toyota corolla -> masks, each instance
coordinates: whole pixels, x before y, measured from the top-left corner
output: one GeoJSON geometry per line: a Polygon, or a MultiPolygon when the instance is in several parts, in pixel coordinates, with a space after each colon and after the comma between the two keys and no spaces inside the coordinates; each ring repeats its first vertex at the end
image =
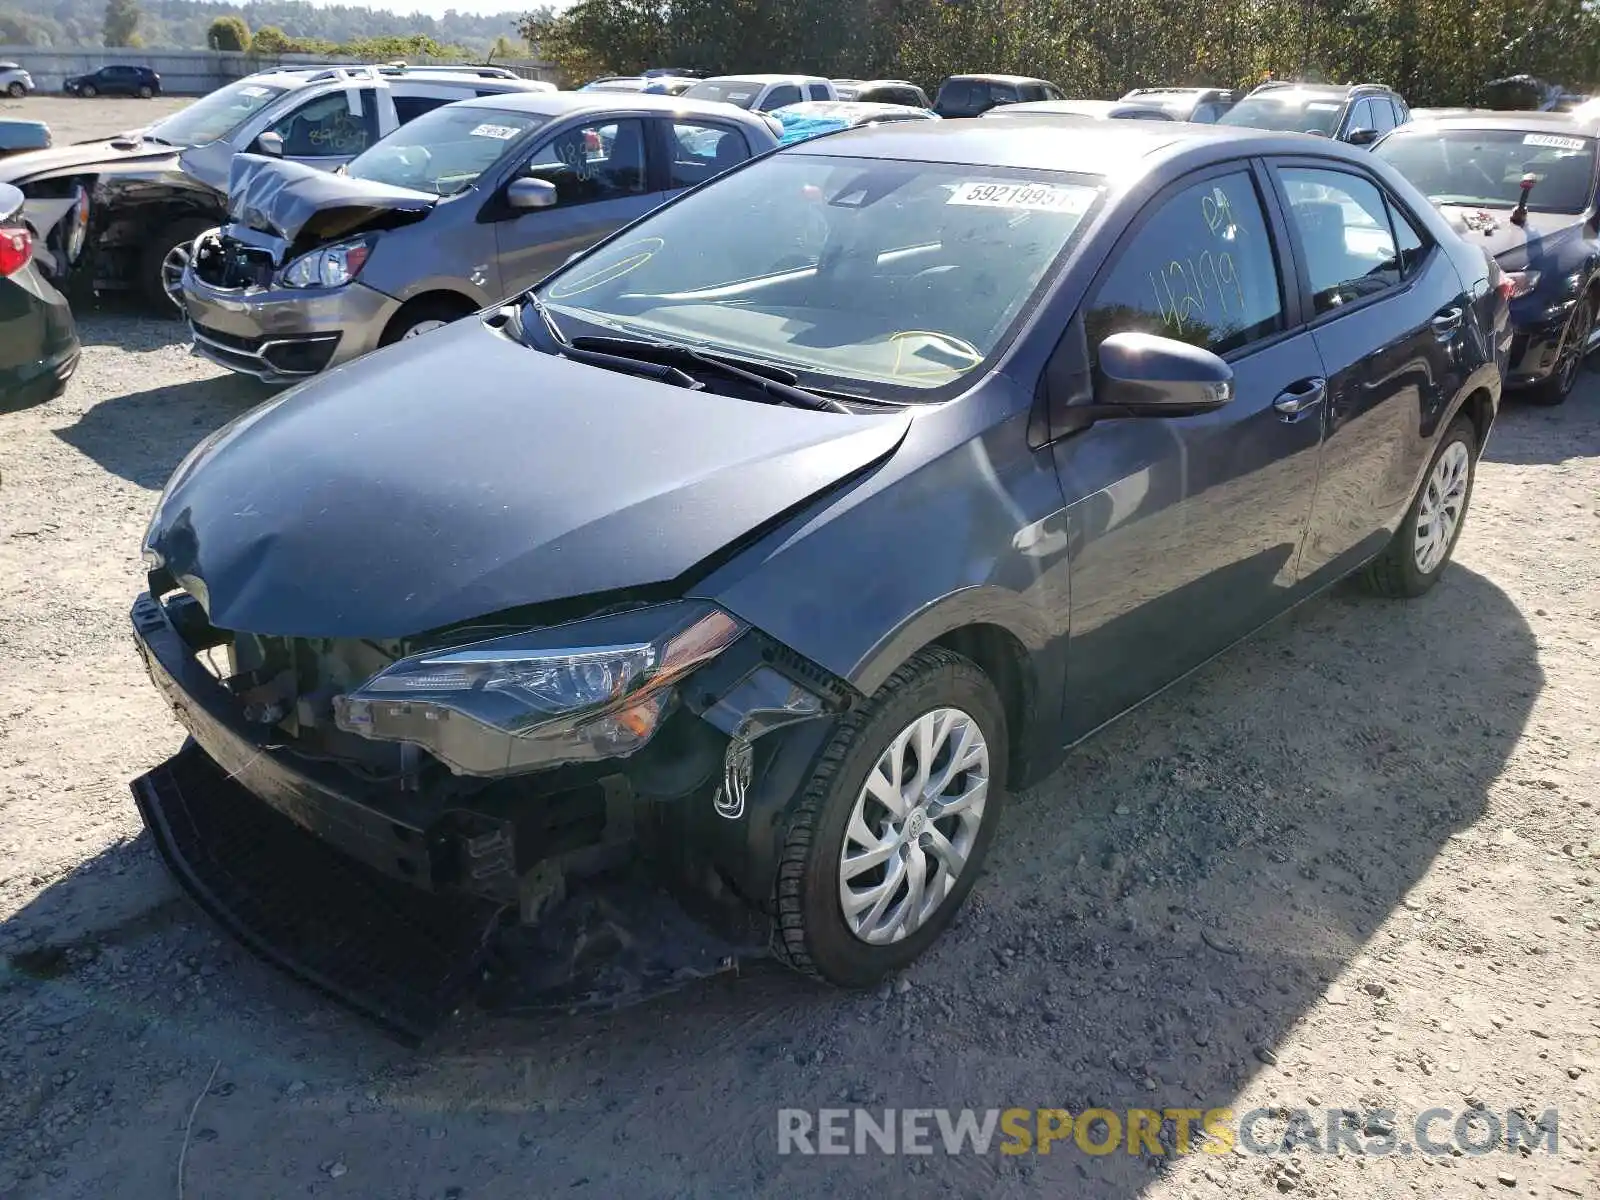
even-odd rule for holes
{"type": "Polygon", "coordinates": [[[1019,120],[913,123],[844,132],[750,162],[616,233],[507,306],[386,349],[274,398],[200,443],[167,483],[144,542],[150,588],[133,607],[134,632],[152,678],[228,784],[364,865],[420,890],[516,901],[536,880],[579,869],[587,851],[645,829],[676,875],[737,896],[772,926],[777,951],[794,966],[840,985],[867,985],[914,959],[945,929],[977,879],[1008,792],[1048,773],[1072,745],[1316,591],[1355,572],[1380,597],[1420,596],[1446,571],[1500,396],[1507,317],[1494,266],[1388,165],[1363,151],[1289,135],[1142,122],[1019,120]]]}

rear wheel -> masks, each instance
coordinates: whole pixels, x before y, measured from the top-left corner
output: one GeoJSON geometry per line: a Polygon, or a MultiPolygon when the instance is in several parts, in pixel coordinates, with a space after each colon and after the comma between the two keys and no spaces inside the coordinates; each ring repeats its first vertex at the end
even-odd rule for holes
{"type": "Polygon", "coordinates": [[[777,920],[775,946],[780,956],[797,969],[843,987],[865,987],[906,966],[931,945],[949,924],[975,882],[998,821],[1004,793],[1007,738],[1005,713],[994,685],[973,662],[942,648],[928,648],[912,658],[871,698],[843,719],[792,814],[784,838],[775,893],[777,920]]]}
{"type": "Polygon", "coordinates": [[[192,243],[200,234],[213,227],[215,222],[197,217],[173,223],[162,230],[148,242],[141,256],[139,290],[150,305],[164,308],[170,304],[182,313],[181,287],[183,274],[190,260],[192,243]]]}
{"type": "Polygon", "coordinates": [[[1471,496],[1477,452],[1475,428],[1469,420],[1460,416],[1449,428],[1430,465],[1422,487],[1385,551],[1363,569],[1360,579],[1369,592],[1392,598],[1415,598],[1432,588],[1448,563],[1463,526],[1471,496]]]}
{"type": "Polygon", "coordinates": [[[8,85],[7,90],[8,94],[13,98],[22,98],[25,94],[26,90],[21,82],[14,81],[8,85]]]}
{"type": "Polygon", "coordinates": [[[1555,367],[1549,376],[1530,391],[1530,398],[1535,403],[1552,406],[1562,404],[1573,389],[1587,354],[1589,338],[1593,330],[1595,313],[1593,297],[1586,295],[1578,301],[1564,329],[1555,367]]]}

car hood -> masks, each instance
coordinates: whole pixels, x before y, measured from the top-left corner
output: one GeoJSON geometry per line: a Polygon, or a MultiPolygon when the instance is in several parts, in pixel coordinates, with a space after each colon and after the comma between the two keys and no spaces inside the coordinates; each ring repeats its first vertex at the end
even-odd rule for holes
{"type": "Polygon", "coordinates": [[[1509,269],[1520,269],[1530,256],[1537,256],[1563,242],[1583,226],[1583,217],[1574,215],[1528,212],[1526,223],[1521,226],[1511,223],[1508,209],[1486,209],[1469,206],[1439,205],[1439,211],[1468,244],[1478,245],[1509,269]]]}
{"type": "Polygon", "coordinates": [[[141,141],[133,134],[27,152],[0,160],[0,182],[21,183],[43,176],[114,164],[152,162],[163,159],[171,159],[176,162],[177,151],[174,147],[141,141]]]}
{"type": "Polygon", "coordinates": [[[688,390],[583,365],[521,346],[479,320],[471,319],[397,345],[283,393],[219,432],[179,467],[158,507],[146,542],[221,628],[277,636],[394,638],[419,633],[524,605],[672,582],[718,551],[893,452],[911,423],[908,414],[846,415],[781,407],[688,390]]]}
{"type": "Polygon", "coordinates": [[[299,163],[260,155],[238,154],[232,158],[228,186],[230,220],[294,243],[303,233],[320,240],[333,240],[377,224],[393,224],[396,214],[411,220],[428,212],[438,200],[437,195],[338,175],[299,163]]]}

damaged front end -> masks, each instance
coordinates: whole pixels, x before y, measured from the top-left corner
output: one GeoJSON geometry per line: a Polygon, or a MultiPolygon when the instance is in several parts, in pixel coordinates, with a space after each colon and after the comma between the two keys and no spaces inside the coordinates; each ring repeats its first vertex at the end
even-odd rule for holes
{"type": "MultiPolygon", "coordinates": [[[[158,570],[131,615],[149,675],[175,710],[206,762],[170,763],[134,785],[141,808],[180,879],[246,941],[303,976],[395,1025],[393,996],[378,1005],[360,988],[328,983],[329,966],[306,967],[307,950],[239,919],[205,867],[220,851],[214,834],[184,850],[179,831],[221,821],[191,810],[211,803],[271,811],[299,829],[253,836],[241,852],[307,833],[337,855],[298,853],[260,887],[319,893],[332,861],[339,876],[374,877],[362,895],[401,887],[397,910],[411,911],[416,893],[433,893],[438,919],[460,932],[462,956],[477,963],[503,940],[489,936],[512,916],[550,927],[522,939],[539,963],[498,967],[499,1007],[530,1007],[532,993],[560,995],[563,1006],[598,994],[636,996],[652,974],[661,985],[717,970],[762,944],[747,933],[750,910],[764,908],[771,892],[779,814],[851,695],[850,689],[711,604],[688,601],[617,606],[602,615],[512,633],[482,624],[428,639],[426,649],[410,641],[265,637],[216,629],[198,601],[158,570]],[[640,868],[721,928],[746,934],[657,947],[617,907],[618,871],[637,900],[640,868]],[[160,788],[182,793],[180,819],[160,788]],[[788,727],[807,727],[799,739],[769,736],[788,727]],[[180,788],[172,780],[183,774],[211,781],[180,788]],[[596,961],[598,943],[612,947],[606,963],[596,961]],[[614,891],[585,894],[590,881],[614,891]]],[[[682,928],[658,900],[629,909],[662,930],[682,928]]],[[[340,916],[323,914],[323,926],[343,931],[340,916]]],[[[209,872],[237,878],[240,866],[209,872]]],[[[429,979],[460,971],[430,968],[429,979]]]]}

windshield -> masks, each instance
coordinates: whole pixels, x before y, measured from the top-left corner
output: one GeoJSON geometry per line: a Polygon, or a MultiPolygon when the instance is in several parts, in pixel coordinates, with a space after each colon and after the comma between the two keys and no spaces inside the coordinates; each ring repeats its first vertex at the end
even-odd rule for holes
{"type": "Polygon", "coordinates": [[[251,82],[247,78],[214,91],[152,126],[149,132],[153,137],[173,145],[184,146],[203,145],[227,136],[244,121],[286,92],[286,88],[251,82]]]}
{"type": "Polygon", "coordinates": [[[523,134],[544,124],[545,116],[478,106],[445,105],[424,114],[403,125],[351,161],[345,171],[352,177],[449,197],[471,187],[480,174],[492,167],[523,134]]]}
{"type": "Polygon", "coordinates": [[[539,293],[570,335],[585,323],[606,332],[676,342],[780,365],[796,372],[804,385],[876,398],[932,399],[976,370],[1002,346],[1052,266],[1072,244],[1101,191],[1098,180],[1062,173],[889,160],[877,161],[790,152],[759,161],[660,211],[540,285],[539,293]]]}
{"type": "Polygon", "coordinates": [[[1379,143],[1372,153],[1391,164],[1434,203],[1510,208],[1518,204],[1522,175],[1533,173],[1538,179],[1528,197],[1530,210],[1571,215],[1586,211],[1594,194],[1595,140],[1589,137],[1508,129],[1462,129],[1425,132],[1401,132],[1379,143]]]}
{"type": "Polygon", "coordinates": [[[709,80],[698,82],[681,94],[687,99],[702,99],[730,103],[749,110],[762,90],[763,85],[759,81],[730,79],[726,80],[709,80]]]}
{"type": "Polygon", "coordinates": [[[1344,104],[1342,99],[1330,97],[1316,97],[1294,92],[1273,92],[1245,98],[1218,119],[1217,124],[1263,129],[1333,135],[1344,104]]]}

